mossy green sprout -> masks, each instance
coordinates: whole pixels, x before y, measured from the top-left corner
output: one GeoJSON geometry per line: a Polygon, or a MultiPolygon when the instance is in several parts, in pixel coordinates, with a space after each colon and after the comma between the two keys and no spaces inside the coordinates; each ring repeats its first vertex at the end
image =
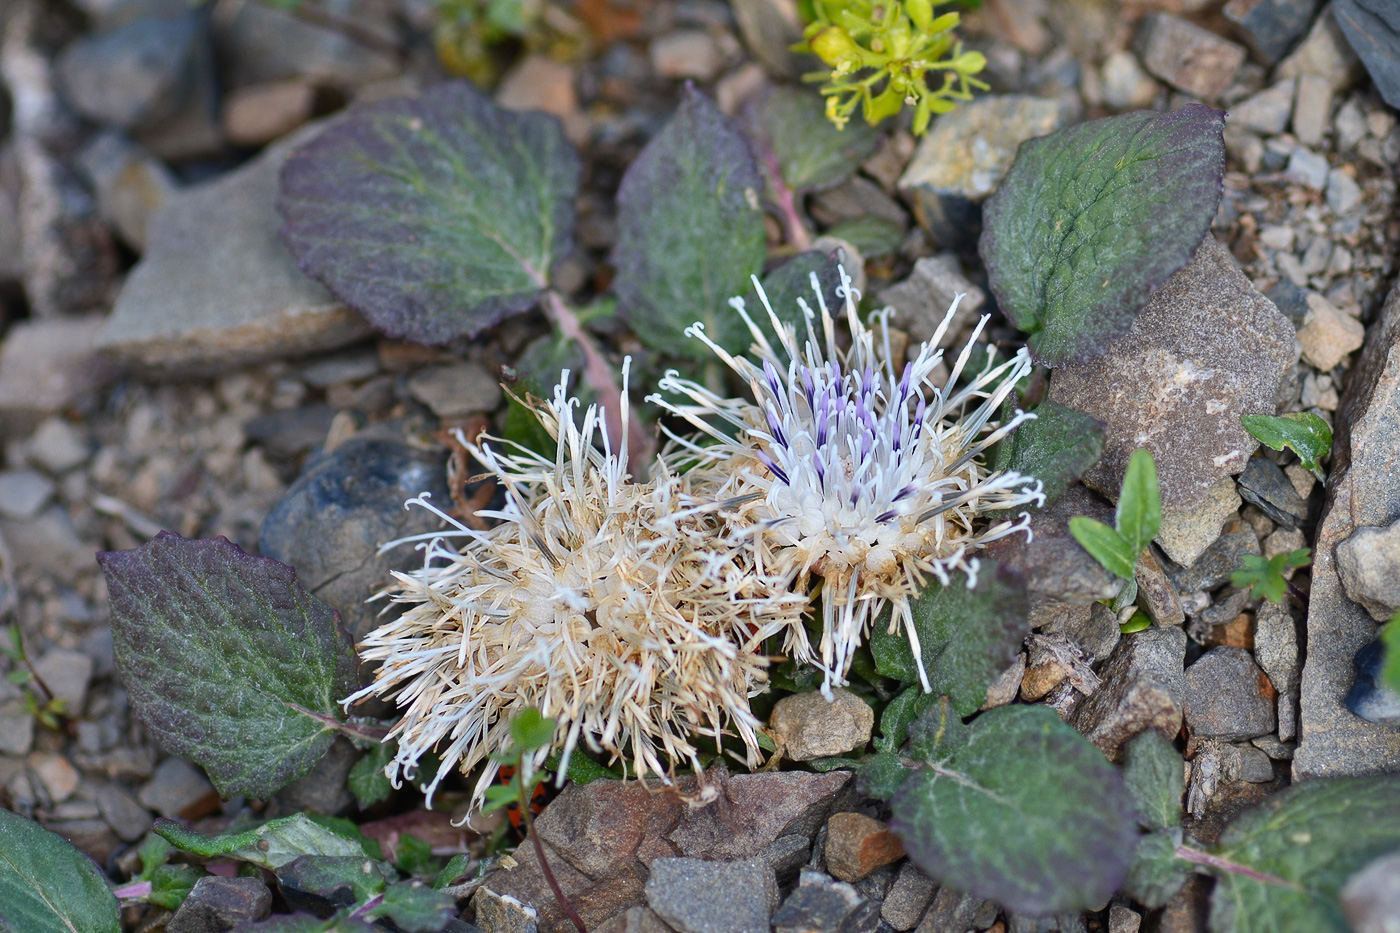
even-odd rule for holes
{"type": "Polygon", "coordinates": [[[952,33],[961,20],[957,11],[935,16],[933,0],[811,0],[810,22],[796,51],[813,53],[832,70],[812,72],[803,77],[810,82],[826,81],[820,89],[826,100],[826,116],[839,128],[843,128],[859,105],[868,124],[875,125],[899,112],[905,104],[915,107],[913,131],[916,136],[925,133],[933,115],[953,111],[958,100],[971,100],[972,89],[988,90],[988,84],[971,77],[983,70],[986,60],[980,52],[966,51],[952,33]],[[929,83],[930,73],[941,75],[941,82],[929,83]]]}

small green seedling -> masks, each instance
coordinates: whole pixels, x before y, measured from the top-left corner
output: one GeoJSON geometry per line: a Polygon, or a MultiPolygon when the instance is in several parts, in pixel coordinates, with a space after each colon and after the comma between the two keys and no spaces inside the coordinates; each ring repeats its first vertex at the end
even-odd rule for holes
{"type": "Polygon", "coordinates": [[[1079,516],[1070,519],[1069,528],[1072,535],[1101,565],[1126,582],[1112,606],[1117,611],[1133,603],[1137,595],[1135,569],[1140,556],[1157,533],[1161,524],[1161,503],[1155,463],[1149,451],[1139,448],[1131,457],[1120,492],[1115,519],[1116,529],[1091,518],[1079,516]]]}
{"type": "Polygon", "coordinates": [[[1304,567],[1310,565],[1310,552],[1308,548],[1302,548],[1291,552],[1277,555],[1267,560],[1260,555],[1244,554],[1242,566],[1231,573],[1230,578],[1232,585],[1240,588],[1251,587],[1251,598],[1263,598],[1276,603],[1282,602],[1287,592],[1291,591],[1302,600],[1302,595],[1293,588],[1284,575],[1287,569],[1304,567]]]}
{"type": "Polygon", "coordinates": [[[1278,416],[1256,415],[1242,415],[1241,421],[1246,430],[1259,441],[1274,450],[1290,449],[1298,455],[1303,466],[1325,483],[1326,477],[1319,464],[1320,459],[1330,455],[1333,437],[1331,429],[1321,417],[1306,411],[1278,416]]]}
{"type": "Polygon", "coordinates": [[[55,696],[39,675],[27,653],[19,627],[13,624],[4,628],[9,630],[0,635],[0,654],[8,658],[16,665],[6,676],[9,681],[22,688],[25,711],[32,716],[44,727],[51,730],[59,729],[66,714],[66,701],[55,696]]]}
{"type": "Polygon", "coordinates": [[[1391,690],[1400,693],[1400,612],[1399,610],[1383,628],[1381,634],[1381,639],[1385,652],[1385,660],[1382,672],[1382,683],[1391,690]]]}

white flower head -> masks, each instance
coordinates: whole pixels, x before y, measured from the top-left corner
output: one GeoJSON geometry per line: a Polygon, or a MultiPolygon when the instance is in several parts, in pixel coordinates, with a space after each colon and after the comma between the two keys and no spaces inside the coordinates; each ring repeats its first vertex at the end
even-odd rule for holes
{"type": "Polygon", "coordinates": [[[719,487],[715,497],[744,502],[736,532],[752,541],[757,567],[788,579],[802,593],[813,576],[821,578],[823,628],[819,650],[813,653],[800,626],[788,633],[789,646],[800,659],[818,664],[825,672],[824,693],[843,681],[871,622],[889,604],[891,633],[902,627],[909,638],[924,690],[930,689],[909,604],[931,576],[946,586],[951,570],[962,570],[974,586],[978,566],[972,551],[1018,530],[1030,534],[1029,515],[979,528],[980,515],[1045,501],[1039,481],[1012,471],[993,473],[983,464],[985,451],[1032,415],[1018,411],[1003,423],[996,422],[1002,405],[1032,365],[1025,349],[997,364],[992,348],[980,372],[965,373],[975,342],[989,319],[983,316],[941,386],[932,380],[944,352],[939,347],[962,297],[957,295],[934,336],[898,372],[891,357],[887,309],[874,316],[874,330],[859,319],[852,282],[842,268],[840,288],[852,344],[841,350],[836,326],[815,273],[810,277],[820,312],[798,299],[805,325],[801,332],[778,317],[755,278],[775,342],[752,320],[741,297],[730,300],[753,334],[752,359],[730,354],[710,340],[698,322],[686,332],[704,342],[751,387],[752,400],[722,398],[701,385],[668,372],[659,387],[690,399],[681,404],[656,395],[652,400],[690,422],[702,435],[673,439],[719,487]]]}
{"type": "MultiPolygon", "coordinates": [[[[489,756],[510,744],[508,721],[514,713],[531,706],[555,721],[560,780],[578,743],[623,758],[631,775],[669,777],[675,762],[702,767],[694,737],[738,734],[750,765],[759,763],[758,722],[747,702],[766,685],[765,640],[796,623],[807,601],[787,590],[782,579],[754,572],[750,551],[724,539],[717,505],[690,494],[690,481],[658,464],[649,483],[632,483],[627,473],[626,438],[616,453],[609,449],[600,413],[591,405],[576,426],[574,407],[561,382],[550,403],[535,402],[535,413],[558,444],[552,459],[512,445],[466,444],[504,488],[507,502],[500,511],[478,513],[500,522],[485,533],[471,530],[438,511],[456,530],[418,537],[426,554],[422,568],[397,575],[389,596],[408,610],[369,635],[360,646],[362,659],[383,662],[373,684],[346,702],[372,694],[395,697],[403,716],[391,731],[399,750],[387,773],[396,782],[411,774],[424,754],[435,748],[444,762],[428,792],[455,766],[466,772],[485,764],[474,797],[479,803],[499,768],[489,756]]],[[[531,765],[540,765],[551,749],[545,748],[531,765]]],[[[421,498],[411,502],[439,511],[421,498]]]]}

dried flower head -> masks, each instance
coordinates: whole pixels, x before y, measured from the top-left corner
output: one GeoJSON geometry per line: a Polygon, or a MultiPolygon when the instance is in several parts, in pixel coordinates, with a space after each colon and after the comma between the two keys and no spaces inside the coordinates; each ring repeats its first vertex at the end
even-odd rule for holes
{"type": "MultiPolygon", "coordinates": [[[[625,440],[616,454],[609,448],[599,412],[590,405],[578,427],[572,400],[561,383],[550,403],[532,401],[537,416],[558,445],[552,460],[513,445],[468,444],[468,448],[505,489],[506,503],[499,512],[482,512],[500,524],[478,533],[441,514],[456,530],[423,537],[424,566],[396,577],[388,593],[408,610],[367,637],[360,647],[362,659],[383,662],[374,684],[347,700],[396,694],[403,716],[391,732],[399,747],[388,774],[396,781],[411,774],[424,754],[435,748],[444,762],[427,794],[454,764],[466,772],[485,764],[474,795],[479,803],[498,770],[490,755],[509,744],[508,722],[514,713],[530,706],[558,722],[554,745],[561,753],[560,775],[579,742],[623,758],[632,775],[668,777],[676,762],[702,767],[694,737],[738,734],[751,765],[760,761],[756,720],[747,701],[767,683],[763,641],[797,622],[806,601],[783,588],[781,579],[755,574],[748,551],[721,539],[719,506],[689,494],[690,481],[658,463],[649,483],[629,482],[625,440]]],[[[551,749],[541,748],[532,765],[539,766],[551,749]]]]}
{"type": "MultiPolygon", "coordinates": [[[[979,528],[979,515],[1044,501],[1039,481],[1014,472],[990,473],[982,454],[1031,415],[1019,411],[1003,423],[995,421],[999,410],[1031,363],[1025,349],[998,365],[991,350],[981,371],[961,379],[987,318],[982,318],[941,386],[932,379],[944,352],[937,346],[950,325],[961,296],[956,298],[931,341],[920,346],[899,374],[891,358],[887,309],[876,316],[874,332],[859,319],[850,279],[842,269],[840,290],[852,344],[843,350],[816,276],[811,276],[820,314],[799,300],[805,323],[805,339],[777,317],[755,278],[777,345],[752,321],[741,298],[730,301],[751,329],[757,361],[733,356],[712,342],[698,323],[689,329],[750,385],[753,401],[723,398],[671,371],[660,383],[662,389],[688,397],[688,404],[653,399],[697,428],[702,435],[674,440],[718,485],[714,497],[743,501],[734,529],[753,543],[756,567],[789,580],[796,591],[805,592],[812,577],[820,577],[824,630],[815,656],[800,625],[788,634],[797,657],[818,664],[825,672],[824,692],[843,680],[871,622],[889,604],[891,633],[903,626],[917,660],[921,655],[909,604],[932,575],[946,586],[950,570],[963,570],[975,586],[977,563],[970,553],[991,541],[1029,528],[1029,515],[979,528]]],[[[919,674],[926,691],[930,686],[920,661],[919,674]]]]}

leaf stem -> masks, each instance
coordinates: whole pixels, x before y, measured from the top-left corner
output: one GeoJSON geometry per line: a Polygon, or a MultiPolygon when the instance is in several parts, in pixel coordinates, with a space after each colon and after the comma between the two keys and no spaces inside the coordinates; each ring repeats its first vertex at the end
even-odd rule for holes
{"type": "Polygon", "coordinates": [[[797,207],[795,193],[786,183],[782,177],[778,160],[771,146],[764,144],[759,146],[761,158],[767,170],[774,196],[789,243],[800,252],[812,249],[812,239],[797,207]]]}
{"type": "Polygon", "coordinates": [[[1174,854],[1184,861],[1209,867],[1231,874],[1242,876],[1261,883],[1274,885],[1296,890],[1303,890],[1298,884],[1248,867],[1232,860],[1183,845],[1179,845],[1174,854]]]}
{"type": "MultiPolygon", "coordinates": [[[[531,840],[543,874],[558,904],[580,933],[587,933],[585,925],[573,906],[562,890],[553,873],[539,836],[535,830],[527,787],[530,784],[522,779],[520,783],[521,795],[519,806],[527,835],[531,840]]],[[[522,755],[517,764],[517,774],[524,776],[524,761],[522,755]]]]}
{"type": "MultiPolygon", "coordinates": [[[[623,431],[623,403],[622,392],[614,378],[613,370],[594,341],[583,328],[577,316],[556,290],[546,289],[543,304],[546,315],[562,335],[575,341],[581,350],[585,360],[583,378],[598,398],[605,414],[605,426],[612,451],[621,451],[623,431]]],[[[653,445],[635,412],[631,411],[628,416],[626,430],[628,459],[634,474],[647,467],[651,459],[653,445]]]]}

